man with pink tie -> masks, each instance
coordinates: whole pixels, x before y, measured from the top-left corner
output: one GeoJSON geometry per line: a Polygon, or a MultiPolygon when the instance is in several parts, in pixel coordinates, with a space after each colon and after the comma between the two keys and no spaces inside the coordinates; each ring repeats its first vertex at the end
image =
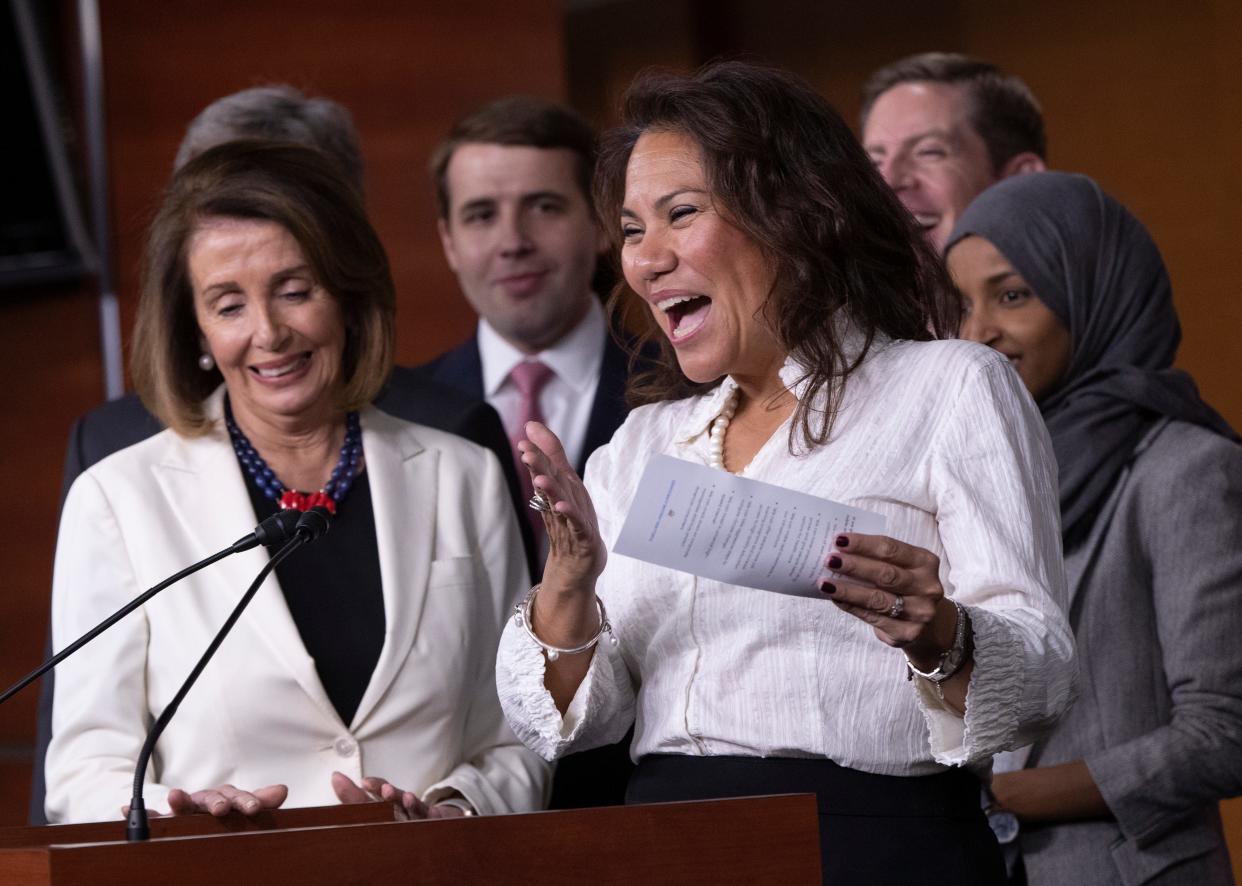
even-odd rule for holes
{"type": "MultiPolygon", "coordinates": [[[[541,420],[559,435],[570,461],[582,472],[590,452],[609,440],[626,415],[624,392],[628,371],[628,354],[614,339],[601,300],[597,265],[608,244],[595,219],[590,190],[597,143],[589,124],[571,109],[542,99],[514,96],[491,102],[461,120],[437,148],[430,163],[438,204],[440,241],[464,295],[480,318],[475,336],[421,368],[434,380],[457,388],[470,397],[484,399],[496,409],[512,442],[522,439],[526,421],[541,420]]],[[[618,744],[573,755],[559,763],[550,803],[554,809],[622,803],[630,766],[627,737],[618,744]]],[[[528,471],[519,463],[517,472],[530,495],[528,471]]],[[[542,545],[543,523],[532,510],[533,524],[542,545]]]]}

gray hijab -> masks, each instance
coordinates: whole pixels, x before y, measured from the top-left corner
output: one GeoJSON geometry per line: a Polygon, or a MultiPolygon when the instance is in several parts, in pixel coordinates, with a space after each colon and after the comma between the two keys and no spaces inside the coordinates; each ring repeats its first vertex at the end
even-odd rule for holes
{"type": "Polygon", "coordinates": [[[1059,469],[1063,532],[1067,544],[1082,537],[1146,431],[1163,417],[1194,423],[1238,441],[1238,436],[1224,419],[1202,400],[1190,375],[1171,368],[1181,336],[1167,271],[1157,248],[1140,221],[1086,176],[1043,171],[1006,178],[981,194],[958,219],[945,251],[970,234],[991,241],[1068,329],[1072,341],[1070,362],[1062,382],[1038,404],[1050,433],[1059,469]]]}

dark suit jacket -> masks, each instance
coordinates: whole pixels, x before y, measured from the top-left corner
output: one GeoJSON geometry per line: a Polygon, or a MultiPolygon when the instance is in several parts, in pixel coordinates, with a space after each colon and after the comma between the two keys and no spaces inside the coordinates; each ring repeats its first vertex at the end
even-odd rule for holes
{"type": "MultiPolygon", "coordinates": [[[[493,451],[500,460],[517,517],[532,575],[537,564],[533,535],[524,516],[524,506],[509,443],[496,411],[479,398],[463,397],[458,390],[438,383],[422,372],[408,367],[395,367],[388,383],[375,402],[379,408],[396,417],[454,433],[493,451]]],[[[148,438],[162,430],[162,424],[143,407],[137,396],[131,394],[100,406],[80,417],[72,428],[67,451],[61,497],[62,504],[72,484],[83,471],[115,452],[148,438]]],[[[36,742],[29,819],[34,824],[46,824],[43,806],[45,791],[43,765],[50,738],[54,672],[43,677],[38,708],[36,742]]]]}
{"type": "MultiPolygon", "coordinates": [[[[619,743],[566,756],[558,762],[549,807],[559,809],[622,804],[632,767],[628,750],[632,739],[632,729],[619,743]]],[[[624,397],[628,376],[628,354],[606,333],[599,381],[585,436],[580,463],[575,466],[581,476],[590,453],[609,441],[628,413],[624,397]]],[[[484,395],[482,364],[476,336],[471,336],[466,342],[419,368],[436,381],[453,386],[470,396],[481,399],[484,395]]],[[[540,568],[531,574],[542,574],[540,568]]]]}
{"type": "MultiPolygon", "coordinates": [[[[610,335],[606,335],[598,385],[585,436],[581,459],[575,467],[580,475],[584,472],[586,460],[593,451],[609,441],[628,413],[624,398],[628,372],[628,356],[610,335]]],[[[480,354],[476,337],[472,336],[466,342],[417,369],[432,379],[443,384],[452,386],[477,399],[484,398],[483,378],[480,354]]]]}

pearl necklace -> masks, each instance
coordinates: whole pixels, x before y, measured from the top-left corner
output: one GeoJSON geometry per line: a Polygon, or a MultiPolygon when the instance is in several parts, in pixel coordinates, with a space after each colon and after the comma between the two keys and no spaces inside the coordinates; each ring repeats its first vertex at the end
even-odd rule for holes
{"type": "Polygon", "coordinates": [[[726,431],[737,409],[739,397],[739,390],[735,387],[724,404],[720,413],[714,420],[711,426],[709,438],[709,466],[728,472],[724,462],[723,448],[726,431]]]}

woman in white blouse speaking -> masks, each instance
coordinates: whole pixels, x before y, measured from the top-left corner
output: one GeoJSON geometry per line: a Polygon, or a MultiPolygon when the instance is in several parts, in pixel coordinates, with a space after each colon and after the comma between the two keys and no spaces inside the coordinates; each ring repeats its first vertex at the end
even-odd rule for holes
{"type": "Polygon", "coordinates": [[[624,103],[625,124],[604,140],[596,182],[598,211],[619,242],[624,281],[616,300],[638,306],[665,358],[630,391],[640,405],[578,480],[552,433],[533,422],[522,445],[548,528],[550,551],[543,580],[504,630],[496,675],[503,706],[517,736],[546,759],[616,741],[634,724],[632,803],[814,790],[819,799],[823,879],[835,883],[983,884],[1003,881],[999,850],[979,810],[979,778],[995,752],[1027,743],[1061,716],[1072,694],[1072,641],[1066,624],[1054,463],[1039,413],[1006,359],[976,344],[951,340],[961,309],[916,224],[888,190],[840,117],[802,81],[786,72],[723,62],[689,77],[648,73],[631,86],[624,103]],[[659,452],[883,514],[890,536],[841,535],[827,554],[820,600],[734,586],[616,555],[609,556],[648,459],[659,452]]]}

